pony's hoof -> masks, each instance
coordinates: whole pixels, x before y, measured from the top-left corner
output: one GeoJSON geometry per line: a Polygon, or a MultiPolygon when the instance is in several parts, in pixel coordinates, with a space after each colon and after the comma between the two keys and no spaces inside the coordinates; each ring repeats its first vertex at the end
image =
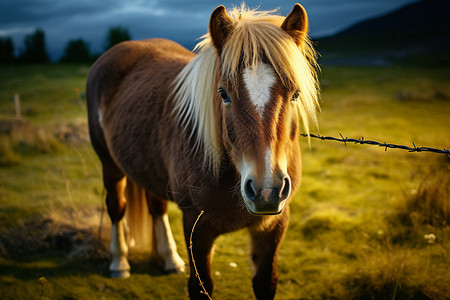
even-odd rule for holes
{"type": "Polygon", "coordinates": [[[111,278],[121,278],[126,279],[124,278],[129,278],[131,275],[129,270],[126,270],[122,271],[110,271],[110,274],[111,278]]]}
{"type": "Polygon", "coordinates": [[[185,271],[185,264],[181,257],[176,252],[170,259],[166,259],[165,263],[164,264],[164,272],[167,274],[173,274],[184,273],[185,271]]]}
{"type": "Polygon", "coordinates": [[[185,268],[183,265],[182,267],[167,269],[163,271],[168,275],[171,274],[176,274],[183,273],[185,272],[185,268]]]}

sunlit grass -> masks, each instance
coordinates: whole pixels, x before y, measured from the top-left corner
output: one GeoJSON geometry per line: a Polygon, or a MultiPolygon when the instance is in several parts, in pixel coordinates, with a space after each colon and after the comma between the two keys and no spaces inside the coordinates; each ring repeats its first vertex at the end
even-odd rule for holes
{"type": "MultiPolygon", "coordinates": [[[[449,293],[450,263],[449,195],[448,191],[449,161],[444,155],[429,153],[411,153],[401,150],[317,140],[312,139],[310,148],[306,139],[300,138],[303,154],[303,184],[291,203],[291,217],[289,229],[280,252],[277,299],[442,299],[449,293]]],[[[155,265],[131,253],[133,276],[126,280],[107,279],[106,244],[99,254],[83,248],[75,256],[71,245],[95,240],[100,229],[104,244],[108,237],[108,218],[105,214],[99,162],[82,132],[86,127],[85,112],[77,97],[76,89],[83,91],[88,68],[84,67],[55,65],[0,69],[0,119],[14,119],[13,94],[20,93],[23,114],[32,129],[12,134],[0,134],[0,299],[33,299],[43,296],[39,278],[46,277],[45,296],[52,299],[184,299],[185,295],[185,274],[165,275],[155,265]],[[52,220],[43,241],[30,227],[47,219],[52,220]],[[22,252],[1,247],[12,233],[20,239],[22,252]],[[42,241],[41,251],[25,250],[42,241]]],[[[323,89],[319,134],[369,139],[383,142],[441,148],[450,146],[449,124],[450,106],[449,69],[353,68],[324,67],[321,78],[323,89]]],[[[247,232],[242,231],[219,237],[216,242],[212,271],[215,282],[214,299],[252,299],[250,250],[247,232]]],[[[187,262],[180,211],[172,203],[169,208],[169,215],[180,254],[187,262]]]]}

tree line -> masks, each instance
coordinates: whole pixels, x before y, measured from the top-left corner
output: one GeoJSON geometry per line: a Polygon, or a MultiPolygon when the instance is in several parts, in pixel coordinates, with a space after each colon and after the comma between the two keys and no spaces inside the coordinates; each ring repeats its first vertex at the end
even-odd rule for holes
{"type": "MultiPolygon", "coordinates": [[[[49,63],[50,59],[46,49],[45,32],[38,27],[34,32],[25,36],[23,43],[23,47],[17,56],[15,53],[15,48],[11,37],[0,37],[0,64],[23,63],[49,63]]],[[[65,46],[63,54],[59,60],[59,62],[70,63],[92,63],[100,54],[92,53],[87,42],[81,38],[69,40],[65,46]]],[[[105,51],[122,41],[131,40],[131,35],[126,27],[117,26],[109,28],[106,34],[104,44],[104,49],[105,51]]]]}

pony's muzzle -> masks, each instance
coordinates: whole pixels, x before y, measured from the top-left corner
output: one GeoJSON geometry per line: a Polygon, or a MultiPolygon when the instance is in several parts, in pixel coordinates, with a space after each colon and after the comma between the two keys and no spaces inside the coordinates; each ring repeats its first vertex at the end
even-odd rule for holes
{"type": "Polygon", "coordinates": [[[279,214],[283,210],[286,200],[290,196],[291,192],[291,179],[287,174],[283,179],[278,186],[266,188],[266,187],[257,188],[254,180],[250,178],[246,179],[243,188],[243,192],[246,206],[250,213],[258,215],[268,215],[279,214]]]}

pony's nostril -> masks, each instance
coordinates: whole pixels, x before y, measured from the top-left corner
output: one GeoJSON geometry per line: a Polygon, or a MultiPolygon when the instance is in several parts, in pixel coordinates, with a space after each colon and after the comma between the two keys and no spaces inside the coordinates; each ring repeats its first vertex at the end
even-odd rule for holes
{"type": "Polygon", "coordinates": [[[288,176],[283,179],[283,185],[280,190],[280,195],[279,193],[280,200],[284,200],[288,198],[290,196],[291,190],[291,181],[289,177],[288,176]]]}
{"type": "Polygon", "coordinates": [[[256,199],[257,194],[256,190],[254,186],[253,180],[249,179],[248,179],[245,184],[244,189],[245,194],[248,198],[248,199],[252,201],[256,199]]]}

